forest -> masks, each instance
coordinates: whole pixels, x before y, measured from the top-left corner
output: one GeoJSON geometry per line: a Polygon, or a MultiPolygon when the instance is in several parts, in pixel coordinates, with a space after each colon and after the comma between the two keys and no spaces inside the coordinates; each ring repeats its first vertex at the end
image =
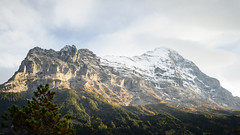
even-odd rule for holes
{"type": "MultiPolygon", "coordinates": [[[[86,90],[66,90],[57,91],[54,98],[53,103],[56,104],[59,109],[59,113],[63,115],[71,115],[69,122],[70,127],[74,129],[76,134],[96,134],[109,135],[113,134],[120,135],[129,134],[134,135],[147,134],[151,135],[155,134],[178,135],[192,135],[225,135],[223,134],[233,135],[240,134],[240,112],[236,111],[213,109],[209,108],[203,111],[195,112],[183,108],[179,108],[175,106],[165,103],[150,104],[143,106],[138,106],[134,105],[130,106],[122,106],[115,102],[110,103],[102,96],[86,90]]],[[[21,93],[0,93],[0,111],[2,114],[7,111],[9,107],[13,104],[23,107],[28,102],[21,93]]],[[[3,134],[12,134],[7,132],[2,127],[1,132],[3,134]]],[[[2,117],[0,121],[4,121],[2,117]]]]}

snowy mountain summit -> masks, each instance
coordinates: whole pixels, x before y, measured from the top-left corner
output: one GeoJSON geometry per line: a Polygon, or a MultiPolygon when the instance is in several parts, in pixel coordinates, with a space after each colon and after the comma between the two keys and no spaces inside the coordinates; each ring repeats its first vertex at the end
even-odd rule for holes
{"type": "Polygon", "coordinates": [[[139,74],[145,79],[151,82],[158,90],[157,95],[165,101],[177,104],[181,102],[182,103],[188,103],[192,105],[192,103],[201,104],[211,104],[231,108],[240,108],[240,101],[238,97],[233,97],[231,93],[225,89],[220,86],[220,82],[216,79],[212,78],[201,72],[199,68],[192,62],[184,58],[175,51],[167,48],[156,48],[155,50],[147,52],[139,56],[130,57],[118,56],[107,56],[103,57],[102,62],[103,65],[113,67],[118,71],[124,76],[128,76],[130,74],[139,74]]]}
{"type": "Polygon", "coordinates": [[[120,71],[124,75],[128,75],[130,71],[134,71],[140,73],[145,79],[150,80],[154,82],[157,88],[161,89],[161,82],[169,83],[169,84],[177,86],[182,86],[194,89],[195,90],[201,90],[201,88],[194,82],[197,81],[202,84],[206,87],[210,87],[205,84],[197,77],[196,72],[200,72],[196,65],[192,62],[185,59],[176,52],[176,51],[165,48],[158,48],[153,51],[149,51],[145,53],[140,56],[129,57],[117,56],[106,56],[102,61],[103,64],[114,67],[115,68],[120,71]]]}
{"type": "Polygon", "coordinates": [[[112,102],[127,106],[130,105],[141,105],[152,104],[162,102],[167,102],[176,105],[181,105],[194,108],[198,108],[203,106],[222,107],[233,109],[240,110],[240,98],[232,96],[230,92],[221,87],[220,83],[217,79],[212,78],[201,72],[197,66],[192,62],[185,59],[175,51],[165,48],[158,48],[152,51],[149,51],[139,56],[130,57],[118,56],[108,56],[101,58],[97,56],[92,52],[87,49],[78,49],[74,46],[66,46],[59,51],[42,49],[38,47],[31,49],[19,67],[18,71],[5,83],[0,86],[0,92],[21,92],[25,97],[30,98],[33,92],[39,84],[50,84],[50,89],[57,90],[67,90],[71,89],[82,92],[90,92],[97,93],[101,95],[110,102],[112,102]]]}

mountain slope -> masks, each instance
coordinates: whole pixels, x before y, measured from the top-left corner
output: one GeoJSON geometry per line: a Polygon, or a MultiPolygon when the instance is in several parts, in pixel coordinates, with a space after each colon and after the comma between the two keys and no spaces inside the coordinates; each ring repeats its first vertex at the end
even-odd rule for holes
{"type": "Polygon", "coordinates": [[[32,96],[32,91],[34,91],[39,84],[49,83],[51,89],[58,90],[71,89],[78,90],[83,88],[88,91],[97,93],[103,96],[110,103],[117,103],[123,105],[144,105],[152,103],[167,102],[176,105],[183,105],[194,108],[200,108],[205,106],[222,107],[233,109],[240,109],[240,99],[232,96],[230,92],[221,87],[219,81],[204,74],[199,69],[194,63],[185,59],[176,52],[172,50],[164,48],[160,48],[147,52],[140,56],[130,57],[132,58],[115,56],[101,58],[96,56],[94,53],[86,49],[77,50],[76,46],[66,46],[59,51],[41,49],[37,47],[30,50],[27,56],[22,62],[19,69],[10,80],[0,86],[0,90],[3,92],[20,92],[29,98],[32,96]]]}
{"type": "Polygon", "coordinates": [[[170,102],[176,104],[180,102],[187,104],[209,104],[235,109],[240,109],[240,99],[237,97],[233,97],[231,93],[225,89],[221,87],[220,83],[216,78],[212,78],[201,72],[199,68],[192,62],[185,59],[176,52],[172,50],[165,48],[158,48],[153,51],[149,51],[139,56],[130,57],[116,56],[107,56],[102,59],[102,65],[113,67],[118,71],[124,76],[126,76],[130,73],[134,74],[135,73],[141,74],[143,78],[154,84],[155,88],[162,92],[157,95],[165,101],[170,102]]]}

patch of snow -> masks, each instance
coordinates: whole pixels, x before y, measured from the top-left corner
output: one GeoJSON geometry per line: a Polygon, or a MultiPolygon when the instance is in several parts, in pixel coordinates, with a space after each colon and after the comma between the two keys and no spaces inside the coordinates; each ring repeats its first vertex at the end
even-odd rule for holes
{"type": "Polygon", "coordinates": [[[215,89],[211,89],[210,92],[215,92],[216,90],[215,89]]]}

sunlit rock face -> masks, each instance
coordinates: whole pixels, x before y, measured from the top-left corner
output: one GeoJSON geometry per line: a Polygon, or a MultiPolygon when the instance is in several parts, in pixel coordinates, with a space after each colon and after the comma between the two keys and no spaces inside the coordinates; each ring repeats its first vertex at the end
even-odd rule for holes
{"type": "Polygon", "coordinates": [[[74,46],[66,46],[59,51],[49,50],[43,49],[36,47],[30,50],[26,57],[22,62],[18,70],[9,81],[0,86],[0,90],[3,92],[22,92],[27,96],[31,96],[32,91],[36,90],[36,85],[49,83],[51,89],[57,90],[66,89],[71,89],[98,93],[105,97],[110,102],[116,102],[123,105],[145,105],[150,103],[167,102],[174,104],[181,104],[193,107],[197,107],[205,104],[214,106],[218,106],[235,109],[240,109],[240,99],[232,96],[230,92],[220,86],[219,81],[204,74],[199,69],[193,62],[185,59],[176,52],[166,48],[158,48],[153,51],[147,52],[139,56],[130,57],[116,56],[107,56],[102,58],[98,57],[92,52],[87,49],[78,49],[74,46]]]}

